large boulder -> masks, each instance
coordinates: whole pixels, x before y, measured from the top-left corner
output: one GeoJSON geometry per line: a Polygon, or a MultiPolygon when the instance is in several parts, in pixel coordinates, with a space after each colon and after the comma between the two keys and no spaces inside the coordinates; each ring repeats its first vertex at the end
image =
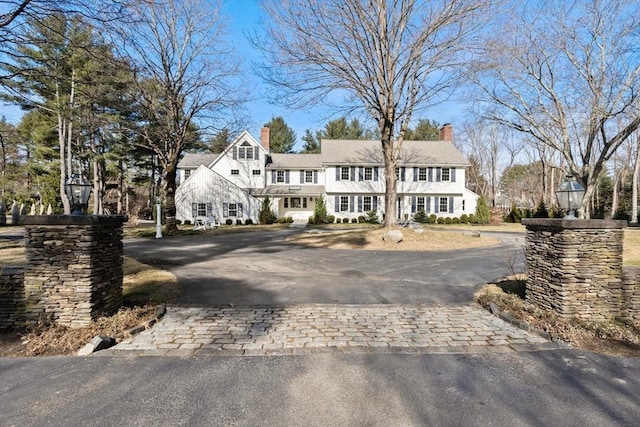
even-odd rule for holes
{"type": "Polygon", "coordinates": [[[402,241],[403,239],[403,235],[401,231],[399,230],[388,230],[383,233],[382,238],[385,242],[398,243],[402,241]]]}

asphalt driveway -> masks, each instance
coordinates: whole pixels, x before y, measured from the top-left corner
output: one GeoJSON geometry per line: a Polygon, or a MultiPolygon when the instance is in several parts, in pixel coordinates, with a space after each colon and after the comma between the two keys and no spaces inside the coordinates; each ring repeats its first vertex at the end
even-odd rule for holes
{"type": "Polygon", "coordinates": [[[286,237],[302,230],[289,230],[194,236],[174,238],[124,240],[124,254],[146,263],[167,269],[176,275],[185,291],[178,304],[209,306],[230,305],[276,305],[301,303],[340,304],[457,304],[471,302],[475,291],[482,285],[524,269],[522,258],[524,235],[500,234],[504,244],[496,247],[443,252],[404,252],[324,249],[312,248],[286,242],[286,237]]]}

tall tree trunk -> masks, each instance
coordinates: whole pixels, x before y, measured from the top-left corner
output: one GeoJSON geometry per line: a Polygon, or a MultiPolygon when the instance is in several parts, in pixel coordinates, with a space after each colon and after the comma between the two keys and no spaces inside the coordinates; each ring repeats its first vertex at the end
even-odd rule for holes
{"type": "Polygon", "coordinates": [[[396,206],[397,196],[397,181],[395,173],[396,158],[394,150],[393,131],[393,123],[381,117],[379,124],[384,162],[385,178],[385,213],[384,224],[385,228],[391,228],[397,224],[396,218],[397,214],[396,206]]]}
{"type": "Polygon", "coordinates": [[[640,134],[637,138],[637,143],[632,184],[632,214],[631,223],[638,224],[638,181],[640,173],[640,134]]]}
{"type": "Polygon", "coordinates": [[[164,168],[165,173],[163,183],[164,202],[165,206],[164,211],[166,216],[165,221],[164,233],[168,235],[174,234],[177,230],[176,217],[175,192],[176,188],[176,167],[173,165],[166,165],[164,168]]]}

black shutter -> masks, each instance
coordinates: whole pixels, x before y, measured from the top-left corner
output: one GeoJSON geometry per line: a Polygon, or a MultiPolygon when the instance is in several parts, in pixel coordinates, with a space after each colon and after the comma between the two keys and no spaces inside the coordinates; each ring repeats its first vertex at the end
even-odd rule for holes
{"type": "Polygon", "coordinates": [[[305,172],[306,171],[302,170],[300,172],[300,184],[306,183],[305,182],[305,172]]]}
{"type": "Polygon", "coordinates": [[[405,182],[406,178],[406,167],[401,167],[400,170],[400,178],[402,182],[405,182]]]}
{"type": "Polygon", "coordinates": [[[239,217],[243,217],[243,205],[242,203],[238,203],[237,206],[238,211],[238,215],[239,217]]]}
{"type": "Polygon", "coordinates": [[[425,206],[426,204],[426,213],[431,213],[431,197],[426,197],[425,206]]]}
{"type": "Polygon", "coordinates": [[[449,196],[449,213],[454,213],[454,199],[452,195],[450,198],[449,196]]]}
{"type": "Polygon", "coordinates": [[[374,167],[373,172],[373,179],[374,181],[378,181],[379,173],[379,167],[374,167]]]}
{"type": "Polygon", "coordinates": [[[275,184],[276,182],[276,172],[277,171],[273,170],[271,172],[271,180],[272,184],[275,184]]]}
{"type": "Polygon", "coordinates": [[[192,203],[192,217],[195,219],[197,216],[197,203],[192,203]]]}
{"type": "Polygon", "coordinates": [[[413,181],[416,182],[418,181],[418,169],[419,168],[415,167],[413,169],[413,181]]]}
{"type": "Polygon", "coordinates": [[[206,215],[208,216],[212,216],[212,203],[207,203],[206,206],[206,215]]]}
{"type": "Polygon", "coordinates": [[[439,197],[434,197],[434,213],[439,213],[439,197]]]}
{"type": "Polygon", "coordinates": [[[290,172],[291,171],[287,170],[285,172],[285,183],[288,184],[290,183],[290,172]]]}
{"type": "Polygon", "coordinates": [[[416,198],[414,195],[412,198],[412,206],[411,211],[412,213],[416,213],[417,206],[416,202],[416,198]]]}
{"type": "Polygon", "coordinates": [[[350,170],[350,181],[354,181],[356,180],[355,175],[355,167],[351,167],[350,170]]]}
{"type": "Polygon", "coordinates": [[[339,196],[335,196],[335,213],[340,212],[340,198],[339,196]]]}
{"type": "Polygon", "coordinates": [[[318,182],[318,173],[315,169],[313,172],[313,180],[314,184],[317,184],[318,182]]]}
{"type": "Polygon", "coordinates": [[[223,203],[223,217],[227,218],[229,215],[228,203],[223,203]]]}
{"type": "Polygon", "coordinates": [[[363,181],[364,177],[364,172],[363,167],[359,167],[358,170],[358,179],[359,181],[363,181]]]}
{"type": "Polygon", "coordinates": [[[259,147],[255,146],[257,147],[254,147],[254,158],[255,160],[259,160],[259,147]]]}
{"type": "Polygon", "coordinates": [[[354,196],[350,196],[350,200],[349,205],[350,203],[349,210],[350,212],[354,212],[355,210],[354,196]]]}
{"type": "Polygon", "coordinates": [[[372,196],[372,210],[375,212],[377,212],[378,204],[378,196],[372,196]]]}
{"type": "Polygon", "coordinates": [[[340,181],[341,177],[341,168],[340,166],[336,166],[336,181],[340,181]]]}
{"type": "Polygon", "coordinates": [[[363,201],[362,196],[358,196],[358,212],[362,212],[363,206],[363,201]]]}
{"type": "Polygon", "coordinates": [[[455,168],[451,168],[450,171],[450,180],[451,182],[455,182],[456,180],[456,170],[455,168]]]}
{"type": "Polygon", "coordinates": [[[429,167],[428,170],[428,182],[433,182],[433,167],[429,167]]]}
{"type": "Polygon", "coordinates": [[[441,180],[441,168],[437,167],[439,168],[436,168],[436,182],[440,182],[441,180]]]}
{"type": "Polygon", "coordinates": [[[237,160],[238,155],[237,151],[237,147],[235,145],[232,150],[232,156],[234,160],[237,160]]]}

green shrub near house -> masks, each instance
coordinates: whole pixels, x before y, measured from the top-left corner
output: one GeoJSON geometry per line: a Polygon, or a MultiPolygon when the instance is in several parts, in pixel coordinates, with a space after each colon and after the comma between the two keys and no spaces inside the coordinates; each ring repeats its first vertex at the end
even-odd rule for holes
{"type": "Polygon", "coordinates": [[[265,199],[263,199],[258,218],[261,224],[272,224],[276,222],[278,218],[272,209],[271,201],[269,197],[265,197],[265,199]]]}
{"type": "Polygon", "coordinates": [[[480,224],[490,224],[490,212],[489,207],[485,198],[482,195],[478,200],[476,207],[475,218],[475,223],[480,224]]]}

